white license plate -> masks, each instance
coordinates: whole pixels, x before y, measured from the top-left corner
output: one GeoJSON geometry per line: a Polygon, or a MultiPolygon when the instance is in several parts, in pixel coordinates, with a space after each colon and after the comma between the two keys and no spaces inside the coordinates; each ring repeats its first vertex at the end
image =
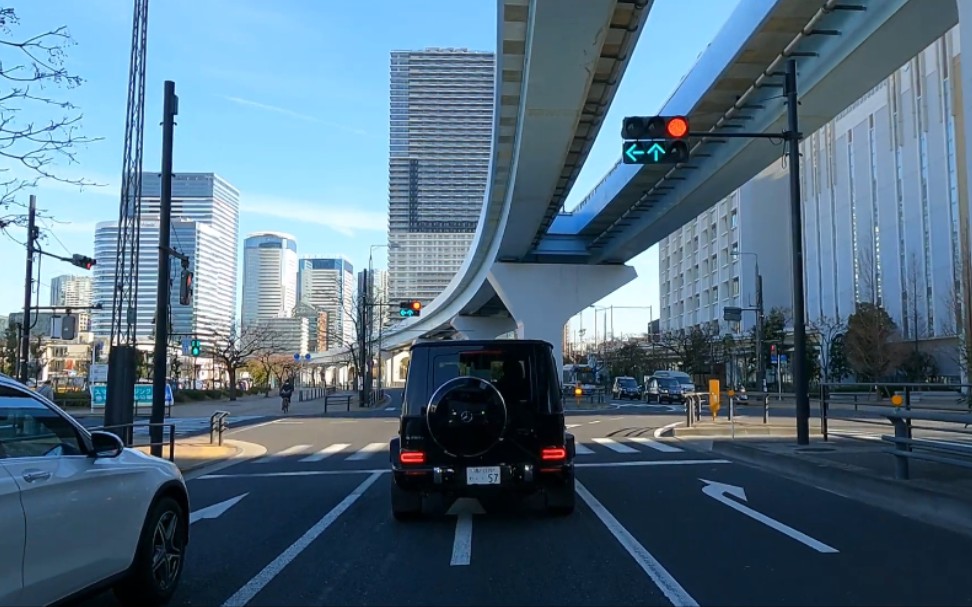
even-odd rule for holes
{"type": "Polygon", "coordinates": [[[498,485],[501,481],[501,474],[500,467],[473,467],[467,468],[467,485],[498,485]]]}

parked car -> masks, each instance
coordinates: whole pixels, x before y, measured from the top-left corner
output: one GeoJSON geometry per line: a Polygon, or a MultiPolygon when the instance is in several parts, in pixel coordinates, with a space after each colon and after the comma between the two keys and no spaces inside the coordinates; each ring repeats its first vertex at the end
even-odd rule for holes
{"type": "Polygon", "coordinates": [[[122,605],[156,607],[167,603],[175,591],[183,569],[189,537],[189,505],[186,485],[179,469],[173,463],[125,447],[115,434],[87,430],[48,400],[8,376],[0,375],[0,546],[0,606],[34,606],[71,601],[111,588],[122,605]]]}
{"type": "Polygon", "coordinates": [[[612,395],[613,399],[620,400],[627,398],[634,400],[638,400],[642,398],[642,389],[633,377],[621,376],[615,378],[612,390],[612,395]]]}

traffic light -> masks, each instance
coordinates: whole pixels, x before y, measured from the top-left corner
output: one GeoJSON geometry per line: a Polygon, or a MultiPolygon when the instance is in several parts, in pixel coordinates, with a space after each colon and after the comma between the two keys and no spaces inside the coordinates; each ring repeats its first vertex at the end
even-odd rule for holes
{"type": "Polygon", "coordinates": [[[193,282],[194,276],[193,272],[183,268],[181,275],[179,301],[181,305],[191,305],[193,294],[193,282]]]}
{"type": "Polygon", "coordinates": [[[193,357],[197,357],[201,355],[201,345],[199,340],[195,338],[191,340],[190,347],[190,353],[193,357]]]}
{"type": "Polygon", "coordinates": [[[416,300],[400,302],[400,317],[415,317],[421,315],[422,303],[416,300]]]}
{"type": "Polygon", "coordinates": [[[688,161],[689,155],[687,139],[690,130],[688,118],[681,116],[651,116],[649,117],[627,117],[623,119],[622,136],[624,140],[622,151],[622,161],[626,164],[674,164],[688,161]]]}
{"type": "Polygon", "coordinates": [[[77,254],[73,254],[71,261],[72,265],[88,270],[89,270],[96,264],[96,260],[92,258],[83,255],[77,254]]]}
{"type": "Polygon", "coordinates": [[[78,320],[77,316],[71,315],[66,315],[61,317],[61,339],[66,340],[72,340],[76,338],[78,326],[78,320]]]}
{"type": "Polygon", "coordinates": [[[774,356],[777,354],[777,349],[775,344],[772,344],[770,349],[771,351],[771,355],[774,356]]]}

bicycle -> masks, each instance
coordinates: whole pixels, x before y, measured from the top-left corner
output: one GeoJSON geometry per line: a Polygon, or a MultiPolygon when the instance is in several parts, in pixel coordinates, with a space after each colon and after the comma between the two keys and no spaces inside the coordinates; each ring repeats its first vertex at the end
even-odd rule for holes
{"type": "Polygon", "coordinates": [[[290,398],[289,396],[286,396],[282,397],[282,412],[287,413],[289,410],[290,402],[290,398]]]}

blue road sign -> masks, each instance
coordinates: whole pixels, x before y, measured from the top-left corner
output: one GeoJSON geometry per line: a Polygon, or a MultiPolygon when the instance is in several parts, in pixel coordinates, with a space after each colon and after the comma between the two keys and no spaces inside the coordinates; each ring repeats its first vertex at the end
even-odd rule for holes
{"type": "Polygon", "coordinates": [[[300,356],[299,352],[294,354],[294,359],[295,361],[299,361],[300,360],[300,356]]]}
{"type": "Polygon", "coordinates": [[[188,356],[190,353],[191,339],[187,337],[183,337],[181,341],[182,356],[188,356]]]}
{"type": "Polygon", "coordinates": [[[311,359],[311,355],[310,353],[306,353],[304,357],[306,361],[310,361],[311,359]]]}

